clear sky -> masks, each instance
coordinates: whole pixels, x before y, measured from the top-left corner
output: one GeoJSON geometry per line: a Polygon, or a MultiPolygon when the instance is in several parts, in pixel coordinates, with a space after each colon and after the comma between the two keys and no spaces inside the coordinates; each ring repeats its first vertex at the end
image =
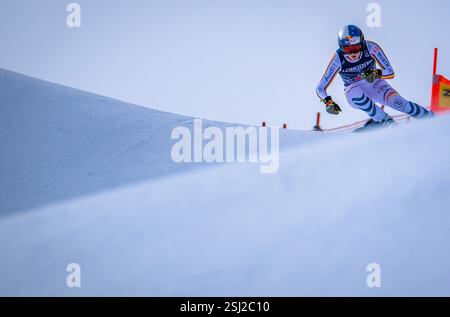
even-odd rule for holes
{"type": "MultiPolygon", "coordinates": [[[[323,108],[315,93],[315,88],[336,46],[337,33],[344,24],[356,24],[363,28],[367,37],[381,44],[393,65],[398,77],[390,83],[405,97],[424,105],[429,105],[433,47],[438,46],[441,50],[439,72],[450,77],[450,44],[446,22],[450,13],[450,0],[425,1],[421,0],[372,1],[352,0],[333,1],[243,0],[83,0],[74,1],[54,0],[1,0],[0,5],[0,67],[126,101],[162,110],[199,117],[224,121],[258,124],[263,120],[279,126],[286,121],[292,128],[309,129],[313,124],[315,113],[323,108]],[[81,5],[81,28],[69,28],[66,24],[66,7],[71,1],[81,5]],[[381,6],[381,28],[369,28],[366,23],[368,4],[374,2],[381,6]]],[[[365,114],[346,105],[342,84],[338,77],[329,92],[343,107],[343,112],[339,117],[323,114],[323,126],[330,127],[366,118],[365,114]]]]}

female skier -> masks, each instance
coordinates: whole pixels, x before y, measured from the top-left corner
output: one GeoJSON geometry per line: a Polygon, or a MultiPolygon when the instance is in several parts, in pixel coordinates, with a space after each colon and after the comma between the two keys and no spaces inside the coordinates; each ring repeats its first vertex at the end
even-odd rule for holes
{"type": "Polygon", "coordinates": [[[346,99],[352,107],[365,111],[373,121],[380,123],[386,126],[395,123],[392,117],[382,110],[376,103],[385,105],[412,116],[417,119],[433,116],[432,112],[417,104],[406,100],[398,94],[396,90],[391,87],[386,80],[394,78],[394,71],[389,61],[380,46],[373,42],[365,40],[363,33],[357,26],[349,25],[340,30],[338,38],[339,48],[334,54],[326,70],[317,87],[316,91],[321,100],[325,103],[327,112],[336,115],[342,110],[327,93],[326,89],[334,79],[338,71],[344,82],[346,99]],[[382,69],[376,68],[377,63],[382,69]]]}

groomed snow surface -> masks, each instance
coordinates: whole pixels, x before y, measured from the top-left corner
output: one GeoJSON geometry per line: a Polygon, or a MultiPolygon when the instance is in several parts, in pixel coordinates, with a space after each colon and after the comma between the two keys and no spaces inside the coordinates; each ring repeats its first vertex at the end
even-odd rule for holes
{"type": "MultiPolygon", "coordinates": [[[[196,296],[335,296],[450,295],[450,146],[448,141],[450,118],[446,116],[368,133],[335,135],[303,131],[281,131],[280,169],[276,174],[260,174],[259,164],[178,164],[171,161],[170,150],[175,141],[170,138],[172,128],[182,125],[192,128],[193,118],[155,111],[35,79],[0,69],[0,295],[63,296],[97,295],[196,296]],[[81,268],[81,288],[67,288],[68,263],[78,263],[81,268]],[[378,263],[381,269],[381,288],[369,288],[366,283],[369,263],[378,263]]],[[[203,121],[207,125],[225,127],[231,124],[203,121]]]]}

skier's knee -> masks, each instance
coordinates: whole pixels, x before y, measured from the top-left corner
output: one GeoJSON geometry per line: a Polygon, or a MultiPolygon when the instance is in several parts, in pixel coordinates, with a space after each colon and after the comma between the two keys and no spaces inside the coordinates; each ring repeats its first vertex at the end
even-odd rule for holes
{"type": "Polygon", "coordinates": [[[395,93],[385,98],[387,105],[388,106],[402,112],[405,112],[409,102],[396,92],[395,93]]]}

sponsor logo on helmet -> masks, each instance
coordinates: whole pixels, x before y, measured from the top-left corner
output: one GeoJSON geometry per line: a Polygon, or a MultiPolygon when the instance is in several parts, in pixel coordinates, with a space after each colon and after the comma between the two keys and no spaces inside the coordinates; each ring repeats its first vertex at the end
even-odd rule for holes
{"type": "Polygon", "coordinates": [[[347,46],[355,45],[361,43],[361,38],[358,36],[355,37],[351,36],[347,36],[344,40],[344,45],[347,46]]]}

